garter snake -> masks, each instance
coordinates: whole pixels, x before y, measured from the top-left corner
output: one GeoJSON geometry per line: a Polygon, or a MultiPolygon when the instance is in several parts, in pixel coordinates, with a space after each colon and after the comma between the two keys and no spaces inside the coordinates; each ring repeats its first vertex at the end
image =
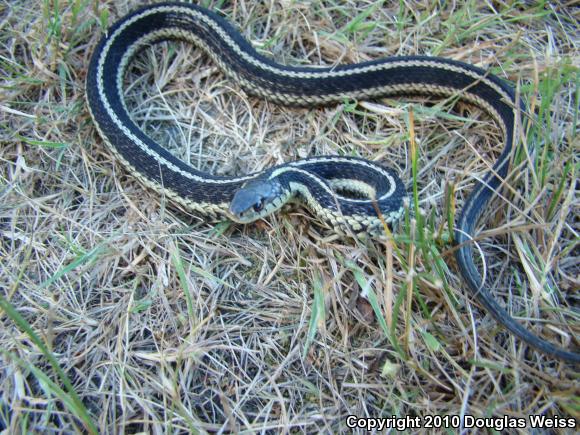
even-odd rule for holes
{"type": "Polygon", "coordinates": [[[493,298],[474,263],[472,240],[479,219],[508,172],[511,152],[515,140],[517,115],[526,108],[516,96],[511,85],[482,69],[465,63],[436,57],[416,56],[394,57],[330,68],[296,67],[281,65],[256,52],[232,25],[214,12],[189,4],[162,3],[143,7],[122,18],[111,27],[95,49],[90,62],[86,84],[88,106],[97,129],[114,156],[142,183],[192,211],[215,217],[225,217],[245,224],[271,213],[293,198],[300,198],[321,219],[337,230],[351,234],[378,234],[382,227],[376,207],[388,223],[393,223],[402,215],[405,185],[393,170],[373,162],[356,158],[335,156],[313,157],[284,164],[256,173],[239,177],[219,177],[196,170],[168,152],[139,129],[129,116],[122,94],[123,78],[130,60],[137,51],[160,40],[175,39],[188,41],[203,49],[224,73],[250,94],[284,105],[315,106],[339,103],[347,99],[368,99],[413,94],[457,97],[461,100],[480,107],[494,119],[503,133],[504,148],[490,172],[476,183],[459,216],[455,232],[457,264],[467,286],[485,308],[512,333],[545,354],[576,363],[580,362],[580,354],[564,350],[537,336],[518,323],[493,298]],[[343,190],[362,194],[358,196],[338,194],[343,190]]]}

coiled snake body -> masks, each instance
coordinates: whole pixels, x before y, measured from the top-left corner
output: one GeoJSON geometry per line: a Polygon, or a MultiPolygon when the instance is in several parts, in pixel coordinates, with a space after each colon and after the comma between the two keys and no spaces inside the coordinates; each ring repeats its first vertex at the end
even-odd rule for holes
{"type": "Polygon", "coordinates": [[[376,234],[382,231],[382,223],[377,213],[377,207],[387,223],[395,222],[401,215],[406,194],[404,184],[394,171],[376,163],[356,158],[335,156],[315,157],[284,164],[258,173],[240,177],[218,177],[193,169],[148,137],[129,117],[122,95],[123,77],[130,59],[140,49],[161,40],[178,39],[189,41],[203,49],[223,71],[249,93],[285,105],[311,106],[333,104],[349,99],[367,99],[410,94],[453,96],[482,108],[497,122],[503,133],[505,147],[491,171],[476,184],[466,201],[457,223],[455,236],[458,247],[456,257],[461,274],[469,288],[485,308],[512,333],[544,353],[573,362],[580,362],[580,355],[559,348],[535,335],[516,322],[494,299],[485,286],[473,261],[473,249],[470,242],[479,218],[508,171],[510,155],[514,141],[516,115],[524,107],[509,84],[479,68],[460,62],[434,57],[415,56],[387,58],[369,62],[327,68],[295,67],[280,65],[261,55],[225,20],[215,13],[194,5],[166,3],[147,6],[135,11],[114,24],[92,54],[86,85],[88,106],[98,131],[113,153],[135,178],[190,210],[215,217],[225,217],[241,223],[251,222],[280,208],[291,198],[298,197],[312,209],[318,217],[340,231],[352,234],[376,234]],[[336,189],[363,193],[364,198],[339,195],[336,189]]]}

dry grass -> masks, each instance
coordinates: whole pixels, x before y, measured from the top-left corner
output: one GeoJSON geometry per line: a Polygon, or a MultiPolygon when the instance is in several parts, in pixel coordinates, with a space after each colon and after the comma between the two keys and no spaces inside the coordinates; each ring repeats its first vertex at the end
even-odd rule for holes
{"type": "MultiPolygon", "coordinates": [[[[398,229],[395,247],[338,238],[314,224],[303,210],[291,210],[254,225],[209,224],[176,208],[138,184],[109,155],[95,131],[84,103],[84,82],[89,56],[103,30],[100,23],[110,22],[138,5],[138,1],[3,1],[0,5],[0,162],[0,287],[6,303],[0,317],[0,419],[14,432],[80,431],[119,432],[249,431],[342,432],[349,414],[374,417],[442,415],[579,417],[578,374],[573,367],[540,355],[509,335],[467,296],[454,264],[448,238],[445,186],[454,182],[459,208],[474,179],[482,175],[499,150],[499,133],[488,117],[476,110],[423,105],[420,100],[394,100],[342,105],[318,110],[285,109],[246,96],[197,50],[181,43],[163,44],[140,54],[127,78],[127,98],[135,118],[150,134],[195,166],[219,174],[240,174],[309,155],[330,154],[356,155],[390,163],[412,185],[408,143],[410,107],[419,150],[418,188],[423,215],[398,229]]],[[[577,131],[579,91],[578,9],[561,3],[539,7],[510,2],[392,2],[239,2],[204,2],[220,8],[256,46],[283,63],[325,64],[362,61],[388,55],[433,54],[471,62],[518,83],[521,92],[538,113],[517,156],[504,197],[488,215],[480,245],[495,293],[528,327],[565,347],[578,349],[578,260],[577,131]]]]}

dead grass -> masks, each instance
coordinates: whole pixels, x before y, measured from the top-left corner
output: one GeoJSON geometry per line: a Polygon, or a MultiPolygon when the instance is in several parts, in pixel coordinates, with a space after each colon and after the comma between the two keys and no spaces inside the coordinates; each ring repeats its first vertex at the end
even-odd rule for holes
{"type": "MultiPolygon", "coordinates": [[[[466,295],[449,250],[445,187],[454,182],[458,209],[476,177],[482,175],[498,153],[500,137],[493,123],[481,112],[460,107],[454,112],[413,99],[350,104],[314,110],[288,109],[247,97],[197,50],[184,44],[162,44],[138,56],[127,79],[127,99],[135,118],[147,132],[196,167],[218,174],[240,174],[309,155],[326,154],[356,155],[385,162],[399,170],[411,187],[408,113],[412,107],[419,157],[417,178],[422,214],[401,226],[394,246],[341,239],[316,226],[303,210],[291,210],[254,225],[211,224],[181,211],[138,184],[104,149],[84,106],[84,79],[89,56],[103,30],[99,23],[112,21],[140,3],[132,1],[11,2],[0,3],[0,142],[0,287],[7,303],[1,316],[0,420],[13,432],[81,431],[118,432],[346,432],[346,417],[457,415],[526,417],[531,414],[578,418],[578,373],[573,367],[536,353],[507,333],[466,295]]],[[[577,131],[579,92],[578,9],[558,3],[539,8],[520,3],[451,2],[441,7],[432,2],[253,2],[241,0],[220,8],[262,52],[288,64],[326,64],[362,61],[388,55],[433,54],[475,63],[519,84],[519,89],[537,112],[516,158],[505,195],[488,214],[480,242],[490,283],[515,316],[548,339],[568,348],[578,348],[578,260],[577,131]]]]}

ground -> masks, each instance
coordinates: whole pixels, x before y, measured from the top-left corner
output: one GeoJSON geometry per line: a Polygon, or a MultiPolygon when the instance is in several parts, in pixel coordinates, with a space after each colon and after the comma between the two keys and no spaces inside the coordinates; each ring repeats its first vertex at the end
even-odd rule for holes
{"type": "MultiPolygon", "coordinates": [[[[454,261],[449,226],[475,181],[489,169],[502,147],[499,129],[486,114],[475,108],[416,98],[345,102],[333,107],[310,109],[283,108],[248,96],[196,48],[180,43],[164,43],[137,55],[126,78],[126,100],[135,120],[155,139],[197,168],[224,175],[242,174],[306,156],[330,154],[356,155],[395,167],[410,188],[416,185],[420,196],[390,242],[355,240],[337,236],[314,222],[308,211],[295,207],[252,225],[209,223],[141,185],[111,155],[96,132],[85,103],[84,81],[91,53],[107,26],[142,3],[124,0],[102,1],[11,1],[0,4],[0,304],[0,424],[11,432],[290,432],[347,432],[347,416],[419,418],[425,426],[429,415],[448,416],[447,424],[457,424],[457,415],[514,419],[539,413],[552,418],[578,418],[578,373],[574,366],[543,355],[506,333],[467,293],[454,261]]],[[[420,54],[441,56],[472,63],[516,84],[532,115],[522,131],[503,195],[484,216],[478,241],[479,262],[498,300],[529,329],[564,348],[578,349],[578,256],[577,135],[580,92],[578,7],[559,2],[475,2],[274,1],[263,3],[241,0],[233,2],[201,2],[226,16],[260,52],[288,65],[325,65],[358,62],[386,56],[420,54]]]]}

